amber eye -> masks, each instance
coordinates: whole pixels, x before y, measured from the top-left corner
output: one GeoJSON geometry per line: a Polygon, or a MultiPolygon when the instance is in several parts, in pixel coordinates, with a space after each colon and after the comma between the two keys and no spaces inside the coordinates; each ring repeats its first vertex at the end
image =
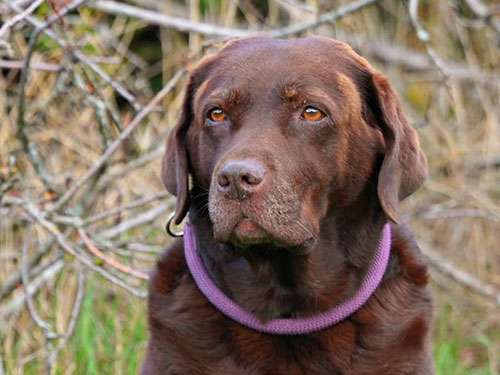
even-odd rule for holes
{"type": "Polygon", "coordinates": [[[309,122],[315,122],[319,121],[325,117],[326,115],[320,110],[312,106],[307,106],[302,113],[301,116],[303,119],[309,122]]]}
{"type": "Polygon", "coordinates": [[[226,121],[227,118],[226,115],[222,109],[218,107],[214,107],[216,108],[213,108],[208,112],[207,117],[210,121],[215,122],[221,122],[226,121]]]}

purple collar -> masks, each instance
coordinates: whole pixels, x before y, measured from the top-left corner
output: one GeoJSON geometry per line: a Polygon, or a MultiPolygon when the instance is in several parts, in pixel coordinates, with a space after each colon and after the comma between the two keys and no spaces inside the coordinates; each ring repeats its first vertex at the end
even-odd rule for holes
{"type": "Polygon", "coordinates": [[[245,326],[260,332],[277,335],[298,335],[307,334],[327,328],[345,319],[364,305],[379,285],[386,270],[391,248],[391,229],[389,224],[385,224],[372,263],[368,269],[359,289],[354,296],[329,310],[311,317],[288,319],[275,319],[262,324],[253,314],[246,311],[225,295],[215,284],[208,275],[200,257],[197,252],[197,244],[193,227],[189,223],[185,225],[184,238],[184,251],[188,267],[198,287],[208,300],[223,314],[245,326]]]}

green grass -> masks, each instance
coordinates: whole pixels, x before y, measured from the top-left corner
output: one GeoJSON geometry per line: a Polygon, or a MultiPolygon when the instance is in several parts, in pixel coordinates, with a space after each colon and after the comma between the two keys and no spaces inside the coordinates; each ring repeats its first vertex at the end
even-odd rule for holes
{"type": "Polygon", "coordinates": [[[490,348],[494,345],[495,339],[498,340],[499,332],[478,332],[471,335],[470,317],[463,316],[461,311],[456,310],[452,304],[445,304],[438,309],[440,313],[436,318],[434,325],[434,355],[436,375],[497,375],[491,371],[492,367],[490,361],[495,360],[490,358],[490,348]]]}
{"type": "MultiPolygon", "coordinates": [[[[147,339],[147,331],[145,303],[122,293],[116,295],[99,288],[99,283],[94,280],[89,282],[79,321],[74,334],[66,350],[61,354],[60,363],[74,363],[73,373],[90,375],[113,374],[138,374],[147,339]]],[[[68,367],[62,365],[57,370],[57,374],[68,374],[68,367]]]]}
{"type": "MultiPolygon", "coordinates": [[[[144,356],[147,338],[146,303],[118,290],[110,292],[107,284],[103,284],[101,279],[91,277],[88,283],[86,296],[84,300],[80,317],[73,337],[59,356],[56,373],[61,375],[74,374],[96,375],[107,374],[137,374],[144,356]]],[[[467,316],[444,297],[440,295],[440,303],[436,311],[441,312],[436,317],[434,325],[434,356],[437,375],[497,375],[491,371],[491,347],[499,337],[499,333],[487,328],[472,330],[471,326],[474,314],[467,316]]],[[[43,363],[38,360],[33,360],[25,368],[25,374],[40,374],[43,363]]]]}

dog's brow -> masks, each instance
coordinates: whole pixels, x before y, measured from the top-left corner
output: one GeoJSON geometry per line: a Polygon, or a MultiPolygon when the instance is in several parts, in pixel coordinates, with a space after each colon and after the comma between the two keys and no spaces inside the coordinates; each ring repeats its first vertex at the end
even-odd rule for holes
{"type": "Polygon", "coordinates": [[[242,90],[238,88],[222,88],[224,89],[219,89],[212,92],[208,95],[208,99],[220,100],[224,102],[227,106],[231,106],[236,105],[240,103],[244,100],[245,96],[242,90]]]}
{"type": "Polygon", "coordinates": [[[276,91],[281,99],[286,102],[289,102],[298,100],[300,96],[299,85],[296,81],[292,81],[290,82],[279,83],[276,88],[276,91]]]}
{"type": "Polygon", "coordinates": [[[277,85],[276,91],[281,99],[285,102],[300,102],[309,99],[313,99],[323,101],[330,101],[328,94],[325,91],[318,87],[313,85],[306,85],[293,81],[282,83],[277,85]]]}

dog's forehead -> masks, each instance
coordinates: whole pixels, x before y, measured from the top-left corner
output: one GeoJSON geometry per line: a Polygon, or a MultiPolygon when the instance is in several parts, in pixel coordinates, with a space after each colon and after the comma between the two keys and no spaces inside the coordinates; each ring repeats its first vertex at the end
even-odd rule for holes
{"type": "Polygon", "coordinates": [[[348,45],[330,38],[314,36],[315,37],[300,38],[287,40],[259,37],[235,40],[229,43],[220,51],[220,55],[229,60],[240,60],[252,62],[256,59],[266,58],[272,61],[279,60],[286,58],[301,58],[307,61],[319,62],[338,54],[347,54],[354,53],[348,45]]]}
{"type": "MultiPolygon", "coordinates": [[[[266,38],[253,38],[238,40],[231,42],[210,59],[210,63],[205,66],[202,80],[196,94],[196,101],[209,96],[227,97],[234,98],[232,94],[237,93],[237,97],[248,97],[252,96],[262,99],[271,95],[283,95],[289,86],[299,90],[312,88],[336,95],[343,95],[345,81],[351,81],[363,64],[363,59],[346,44],[327,37],[310,37],[298,39],[285,40],[266,38]]],[[[349,92],[355,86],[349,85],[349,92]]]]}
{"type": "Polygon", "coordinates": [[[323,78],[330,76],[334,77],[336,72],[345,70],[348,60],[352,58],[353,51],[346,44],[328,38],[316,37],[287,40],[265,38],[253,38],[238,40],[231,42],[216,55],[210,76],[222,79],[230,78],[232,82],[238,81],[265,82],[281,80],[288,78],[295,79],[319,76],[323,78]]]}

